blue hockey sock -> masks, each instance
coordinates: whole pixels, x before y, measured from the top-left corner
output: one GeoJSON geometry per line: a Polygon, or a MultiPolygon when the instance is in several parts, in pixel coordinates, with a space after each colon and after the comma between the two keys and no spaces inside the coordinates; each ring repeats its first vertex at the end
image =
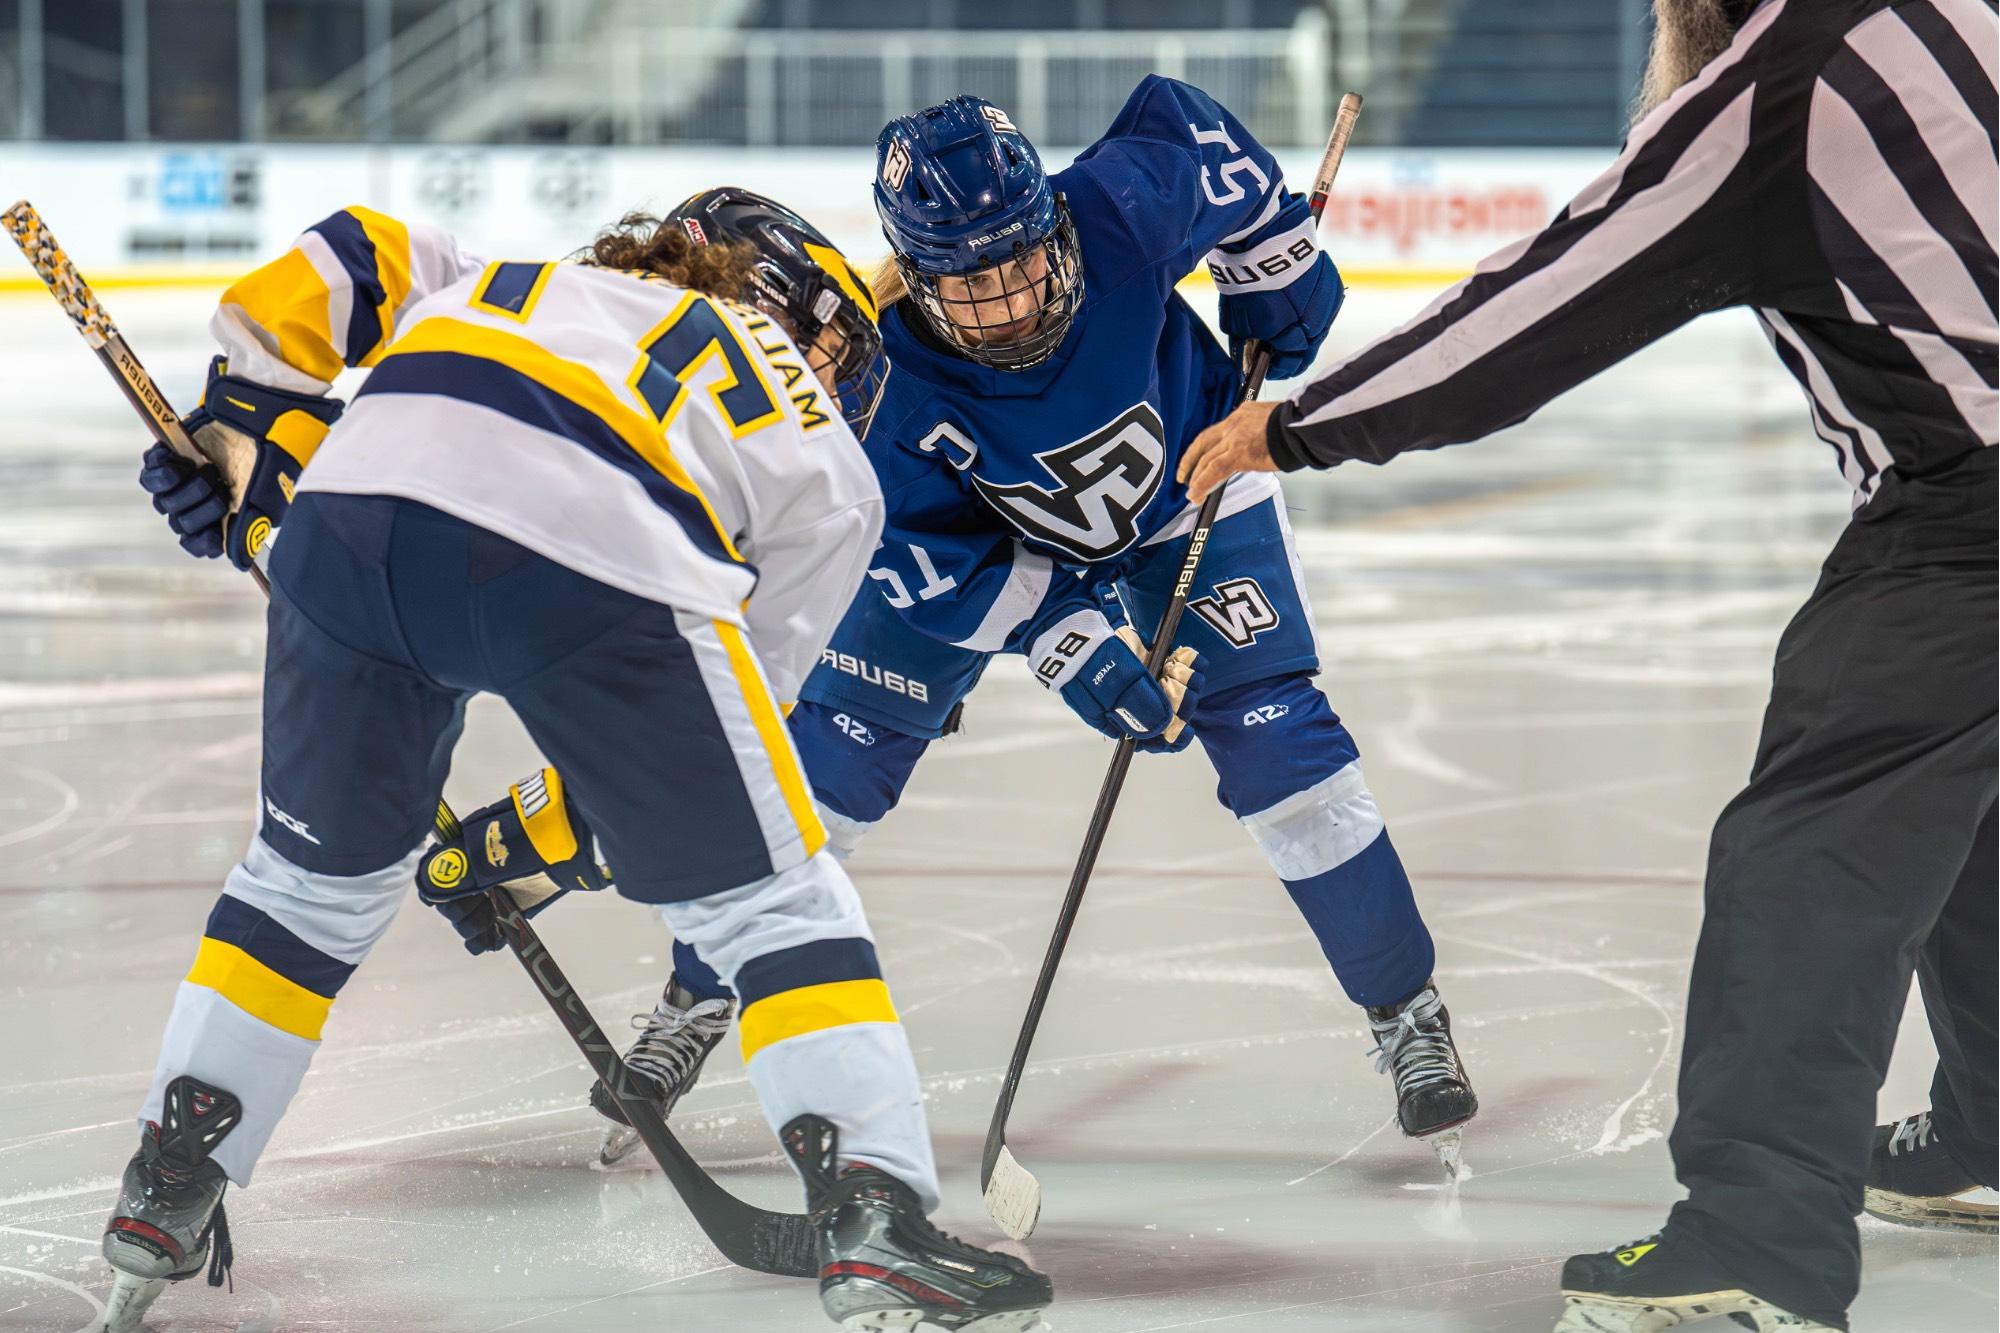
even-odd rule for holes
{"type": "Polygon", "coordinates": [[[1435,960],[1434,944],[1415,903],[1408,877],[1385,829],[1359,853],[1331,869],[1306,879],[1282,881],[1319,942],[1347,996],[1360,1006],[1379,1007],[1402,1001],[1422,986],[1432,972],[1435,960]]]}
{"type": "Polygon", "coordinates": [[[676,939],[672,947],[675,980],[699,1002],[716,999],[734,999],[733,995],[712,968],[700,958],[692,948],[676,939]]]}

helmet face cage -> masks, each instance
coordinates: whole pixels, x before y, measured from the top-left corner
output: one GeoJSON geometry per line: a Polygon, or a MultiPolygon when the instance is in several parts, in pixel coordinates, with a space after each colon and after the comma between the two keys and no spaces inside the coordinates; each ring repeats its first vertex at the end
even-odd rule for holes
{"type": "Polygon", "coordinates": [[[967,359],[997,369],[1017,372],[1046,362],[1062,344],[1082,302],[1083,282],[1075,228],[1064,199],[1055,198],[1055,227],[1037,241],[1018,241],[999,257],[983,256],[977,269],[943,277],[959,279],[948,297],[940,286],[940,275],[921,272],[908,257],[896,255],[907,288],[934,332],[967,359]],[[1033,305],[1025,316],[1012,314],[1024,292],[1033,296],[1033,305]],[[998,274],[999,283],[977,281],[981,274],[998,274]]]}

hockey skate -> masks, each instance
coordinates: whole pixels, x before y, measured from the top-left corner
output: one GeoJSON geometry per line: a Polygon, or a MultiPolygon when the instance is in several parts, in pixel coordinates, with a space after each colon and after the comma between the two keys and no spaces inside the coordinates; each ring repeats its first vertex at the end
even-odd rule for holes
{"type": "Polygon", "coordinates": [[[1402,1005],[1369,1008],[1365,1011],[1377,1044],[1374,1051],[1376,1071],[1392,1074],[1397,1104],[1397,1120],[1404,1134],[1429,1141],[1452,1179],[1459,1177],[1459,1130],[1478,1113],[1478,1103],[1452,1038],[1449,1017],[1434,982],[1427,982],[1422,990],[1402,1005]]]}
{"type": "Polygon", "coordinates": [[[117,1274],[102,1326],[104,1333],[122,1333],[139,1327],[143,1314],[168,1284],[192,1277],[206,1267],[208,1284],[219,1287],[227,1278],[234,1258],[222,1198],[229,1180],[210,1156],[217,1144],[241,1119],[241,1105],[233,1095],[184,1074],[167,1085],[160,1123],[150,1123],[124,1173],[119,1199],[103,1235],[102,1252],[117,1274]]]}
{"type": "MultiPolygon", "coordinates": [[[[672,977],[651,1015],[634,1015],[633,1025],[641,1034],[623,1057],[634,1082],[649,1090],[663,1119],[683,1095],[694,1086],[706,1058],[727,1032],[736,1013],[733,999],[698,1000],[672,977]]],[[[610,1122],[600,1147],[599,1162],[610,1167],[629,1155],[640,1142],[639,1134],[627,1124],[625,1116],[603,1081],[597,1080],[590,1091],[590,1105],[610,1122]]]]}
{"type": "Polygon", "coordinates": [[[1562,1272],[1563,1313],[1554,1333],[1653,1333],[1688,1323],[1724,1317],[1756,1333],[1834,1333],[1834,1326],[1788,1312],[1744,1290],[1703,1257],[1661,1232],[1617,1250],[1568,1258],[1562,1272]]]}
{"type": "Polygon", "coordinates": [[[1992,1234],[2000,1229],[2000,1208],[1996,1208],[1996,1193],[1970,1177],[1943,1146],[1928,1111],[1876,1128],[1863,1205],[1867,1214],[1887,1222],[1913,1227],[1974,1231],[1992,1234]]]}
{"type": "Polygon", "coordinates": [[[1010,1256],[968,1245],[941,1232],[926,1219],[914,1191],[895,1178],[874,1168],[855,1166],[836,1174],[837,1131],[826,1120],[808,1113],[788,1122],[781,1134],[782,1145],[805,1179],[817,1240],[822,1304],[831,1318],[851,1333],[899,1333],[925,1324],[977,1333],[1029,1333],[1043,1327],[1041,1312],[1053,1299],[1049,1278],[1010,1256]]]}

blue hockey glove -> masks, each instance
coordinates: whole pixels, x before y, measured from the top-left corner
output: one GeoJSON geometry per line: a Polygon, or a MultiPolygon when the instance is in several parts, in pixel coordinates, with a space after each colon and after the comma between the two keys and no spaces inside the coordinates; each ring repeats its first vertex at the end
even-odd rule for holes
{"type": "Polygon", "coordinates": [[[430,847],[418,866],[419,899],[440,911],[464,940],[466,951],[476,955],[501,948],[503,944],[487,889],[503,884],[530,918],[572,890],[597,891],[610,887],[610,871],[596,861],[594,839],[580,812],[566,803],[560,777],[554,768],[545,768],[511,787],[508,797],[462,818],[459,838],[430,847]]]}
{"type": "Polygon", "coordinates": [[[183,426],[209,463],[194,464],[161,445],[147,452],[140,482],[154,497],[155,509],[167,516],[184,549],[198,556],[224,555],[240,569],[248,569],[288,510],[300,474],[345,406],[340,400],[270,388],[228,374],[223,357],[212,361],[202,404],[183,421],[183,426]]]}
{"type": "Polygon", "coordinates": [[[1344,298],[1344,289],[1334,262],[1317,247],[1316,226],[1304,199],[1293,195],[1279,213],[1255,234],[1237,243],[1233,250],[1217,249],[1208,262],[1219,288],[1218,325],[1227,338],[1231,359],[1241,367],[1245,341],[1256,338],[1270,347],[1273,359],[1266,378],[1280,380],[1298,375],[1310,366],[1344,298]]]}
{"type": "Polygon", "coordinates": [[[1141,751],[1166,754],[1184,749],[1193,736],[1184,726],[1204,681],[1204,659],[1190,647],[1174,649],[1157,680],[1146,672],[1146,646],[1130,626],[1113,627],[1100,611],[1088,609],[1073,613],[1040,636],[1030,648],[1029,659],[1043,685],[1058,691],[1066,703],[1094,729],[1112,738],[1134,737],[1141,751]]]}
{"type": "Polygon", "coordinates": [[[187,460],[163,443],[156,443],[144,456],[139,477],[142,487],[151,494],[154,508],[164,516],[185,551],[199,558],[215,558],[224,552],[222,525],[228,513],[226,486],[214,465],[187,460]]]}

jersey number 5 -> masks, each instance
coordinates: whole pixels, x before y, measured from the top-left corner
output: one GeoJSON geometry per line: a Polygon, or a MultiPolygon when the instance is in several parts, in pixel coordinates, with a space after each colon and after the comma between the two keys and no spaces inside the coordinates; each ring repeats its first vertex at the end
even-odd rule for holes
{"type": "Polygon", "coordinates": [[[783,413],[733,326],[705,298],[690,292],[669,316],[643,337],[641,354],[627,382],[664,430],[683,403],[688,379],[718,355],[724,364],[707,390],[736,439],[778,420],[783,413]]]}

